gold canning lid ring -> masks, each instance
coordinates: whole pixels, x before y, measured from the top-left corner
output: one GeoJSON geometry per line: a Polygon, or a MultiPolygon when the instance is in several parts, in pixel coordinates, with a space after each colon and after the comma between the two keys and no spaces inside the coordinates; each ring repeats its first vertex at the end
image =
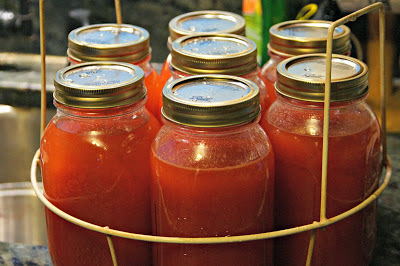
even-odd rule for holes
{"type": "Polygon", "coordinates": [[[72,107],[83,108],[104,108],[121,106],[134,103],[146,97],[146,89],[144,85],[144,73],[142,69],[132,64],[116,62],[90,62],[70,66],[62,69],[57,72],[54,79],[55,90],[54,95],[54,99],[61,104],[72,107]]]}
{"type": "Polygon", "coordinates": [[[98,24],[81,27],[70,32],[68,36],[68,48],[67,53],[69,57],[79,62],[105,61],[136,62],[142,60],[148,56],[151,52],[149,40],[149,35],[148,31],[140,27],[126,24],[113,24],[98,24]]]}
{"type": "Polygon", "coordinates": [[[170,35],[168,41],[170,43],[181,37],[196,34],[210,34],[208,33],[221,34],[225,33],[245,36],[245,29],[246,23],[243,17],[237,14],[231,12],[212,10],[206,10],[204,11],[197,11],[185,13],[174,18],[169,22],[169,29],[170,35]]]}
{"type": "Polygon", "coordinates": [[[248,80],[239,77],[224,75],[197,75],[176,80],[166,85],[163,90],[163,101],[162,114],[167,120],[181,125],[193,127],[203,127],[210,128],[232,126],[248,122],[256,119],[261,110],[259,98],[259,90],[256,84],[248,80]]]}
{"type": "MultiPolygon", "coordinates": [[[[326,52],[326,46],[328,30],[332,22],[319,20],[293,20],[276,24],[271,27],[269,31],[269,40],[268,49],[272,52],[279,55],[288,57],[296,55],[315,53],[322,53],[326,52]]],[[[333,47],[332,52],[336,54],[346,54],[351,50],[350,34],[350,30],[347,26],[343,25],[335,28],[333,39],[333,47]]]]}
{"type": "MultiPolygon", "coordinates": [[[[323,102],[325,89],[326,61],[326,54],[310,54],[308,55],[295,56],[284,60],[278,64],[277,71],[277,81],[274,86],[278,92],[283,95],[295,99],[313,102],[323,102]]],[[[336,102],[352,100],[362,97],[368,93],[368,68],[366,64],[354,58],[347,56],[334,54],[332,58],[331,102],[336,102]]]]}
{"type": "Polygon", "coordinates": [[[230,34],[201,34],[182,37],[174,41],[172,45],[171,56],[171,66],[177,70],[191,75],[208,74],[222,74],[240,76],[247,74],[253,71],[257,68],[257,46],[254,41],[242,36],[230,34]]]}

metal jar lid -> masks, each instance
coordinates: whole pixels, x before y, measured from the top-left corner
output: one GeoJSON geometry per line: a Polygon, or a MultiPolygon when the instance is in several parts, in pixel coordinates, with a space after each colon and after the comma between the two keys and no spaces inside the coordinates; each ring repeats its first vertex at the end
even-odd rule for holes
{"type": "Polygon", "coordinates": [[[140,27],[126,24],[96,24],[78,28],[70,32],[68,36],[68,56],[75,60],[80,62],[103,61],[137,62],[147,57],[151,51],[149,41],[149,35],[148,31],[140,27]]]}
{"type": "Polygon", "coordinates": [[[121,106],[137,102],[146,97],[146,89],[143,83],[144,73],[142,69],[134,65],[126,63],[108,62],[93,62],[87,63],[79,64],[64,68],[57,72],[54,79],[55,90],[54,95],[55,100],[60,103],[67,106],[81,108],[104,108],[121,106]]]}
{"type": "Polygon", "coordinates": [[[170,31],[169,44],[181,37],[196,34],[201,34],[214,33],[218,34],[225,33],[236,34],[244,36],[245,34],[245,21],[243,17],[237,14],[225,11],[209,10],[203,11],[196,11],[183,14],[172,19],[169,23],[169,33],[170,31]]]}
{"type": "MultiPolygon", "coordinates": [[[[279,23],[272,26],[269,31],[269,40],[268,49],[274,53],[284,56],[290,56],[314,53],[322,53],[326,52],[326,46],[328,30],[332,23],[329,21],[307,20],[295,20],[279,23]]],[[[340,54],[346,54],[351,50],[350,35],[350,29],[346,26],[342,25],[335,29],[333,39],[333,53],[340,54]]]]}
{"type": "Polygon", "coordinates": [[[260,114],[259,89],[255,83],[239,77],[224,75],[197,75],[176,80],[165,86],[163,90],[163,100],[162,115],[168,120],[181,125],[196,127],[222,127],[236,125],[248,122],[253,120],[260,114]]]}
{"type": "Polygon", "coordinates": [[[249,73],[257,68],[257,45],[251,40],[242,36],[230,34],[202,34],[182,37],[173,42],[171,53],[171,66],[180,71],[191,75],[206,74],[223,74],[241,76],[249,73]]]}
{"type": "MultiPolygon", "coordinates": [[[[326,54],[310,54],[308,55],[296,56],[287,59],[278,64],[277,71],[277,81],[275,85],[277,91],[281,94],[291,98],[307,101],[316,102],[324,102],[326,67],[326,54]]],[[[331,102],[345,101],[360,98],[368,93],[368,67],[361,61],[351,57],[335,54],[332,59],[331,102]]]]}

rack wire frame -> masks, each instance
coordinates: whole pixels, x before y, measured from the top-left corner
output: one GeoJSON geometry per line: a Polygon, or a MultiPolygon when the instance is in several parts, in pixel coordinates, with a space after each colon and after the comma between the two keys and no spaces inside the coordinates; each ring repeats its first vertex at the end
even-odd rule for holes
{"type": "MultiPolygon", "coordinates": [[[[177,237],[168,237],[139,234],[121,231],[112,229],[107,226],[103,227],[81,220],[62,211],[46,199],[38,185],[36,173],[38,166],[40,169],[40,149],[38,149],[32,160],[31,171],[31,182],[36,195],[49,210],[64,219],[74,224],[106,235],[111,257],[114,265],[118,265],[114,247],[112,237],[118,237],[141,241],[164,243],[185,244],[215,244],[241,242],[268,239],[296,234],[308,231],[312,232],[310,238],[308,251],[306,265],[311,265],[312,255],[317,231],[346,218],[361,210],[377,199],[380,194],[385,190],[390,180],[392,172],[392,166],[391,161],[387,154],[386,139],[386,100],[384,76],[385,72],[384,64],[385,12],[384,5],[378,2],[348,15],[332,23],[328,31],[326,58],[326,80],[325,85],[324,108],[323,147],[321,186],[321,201],[320,220],[306,225],[275,231],[255,234],[223,237],[207,237],[199,238],[177,237]],[[361,16],[377,10],[379,11],[380,74],[380,86],[381,100],[380,98],[382,140],[383,166],[386,170],[385,176],[379,187],[369,197],[359,204],[349,210],[331,218],[326,218],[326,207],[327,179],[329,127],[330,97],[331,83],[333,34],[335,28],[350,21],[354,21],[361,16]]],[[[42,99],[41,134],[44,130],[45,126],[46,98],[45,65],[44,10],[44,0],[40,0],[40,16],[42,75],[42,99]]],[[[117,21],[121,23],[120,7],[119,0],[115,0],[117,21]]]]}

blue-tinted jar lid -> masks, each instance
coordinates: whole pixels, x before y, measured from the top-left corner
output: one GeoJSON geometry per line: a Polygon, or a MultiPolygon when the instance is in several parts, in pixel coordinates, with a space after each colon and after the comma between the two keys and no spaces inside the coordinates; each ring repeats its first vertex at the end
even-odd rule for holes
{"type": "Polygon", "coordinates": [[[258,116],[260,112],[259,89],[255,83],[239,77],[224,75],[197,75],[176,80],[166,85],[163,91],[163,100],[162,115],[168,120],[178,124],[195,127],[223,127],[241,124],[254,120],[258,116]]]}
{"type": "Polygon", "coordinates": [[[55,76],[54,81],[55,88],[54,97],[56,101],[67,106],[82,108],[104,108],[120,106],[134,103],[142,99],[146,96],[146,89],[144,85],[144,73],[142,69],[132,64],[115,62],[92,62],[88,63],[79,64],[64,68],[58,71],[55,76]]]}
{"type": "Polygon", "coordinates": [[[203,34],[199,35],[189,36],[182,37],[173,42],[171,53],[171,65],[178,70],[192,75],[201,74],[224,74],[229,75],[242,76],[254,71],[257,67],[257,45],[251,40],[242,36],[230,34],[203,34]]]}
{"type": "MultiPolygon", "coordinates": [[[[325,93],[326,67],[326,54],[308,54],[310,55],[296,56],[284,60],[278,64],[277,71],[277,81],[275,85],[276,90],[281,94],[291,98],[307,101],[316,102],[323,102],[325,93]]],[[[368,93],[368,67],[361,61],[348,56],[334,54],[332,58],[331,85],[331,102],[346,101],[362,97],[368,93]]]]}
{"type": "Polygon", "coordinates": [[[147,57],[150,53],[149,35],[148,31],[140,27],[126,24],[96,24],[78,28],[70,32],[68,36],[68,55],[73,59],[79,62],[104,61],[136,62],[142,60],[147,57]]]}
{"type": "Polygon", "coordinates": [[[206,10],[202,11],[197,11],[185,13],[174,18],[169,22],[169,30],[170,34],[169,41],[171,43],[181,37],[196,34],[208,34],[212,33],[217,34],[225,33],[232,34],[245,35],[245,21],[243,17],[237,14],[230,12],[214,10],[206,10]]]}

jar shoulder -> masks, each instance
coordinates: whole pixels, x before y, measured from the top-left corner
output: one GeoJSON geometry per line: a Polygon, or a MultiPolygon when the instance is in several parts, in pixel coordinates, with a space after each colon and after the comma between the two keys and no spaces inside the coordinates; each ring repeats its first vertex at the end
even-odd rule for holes
{"type": "Polygon", "coordinates": [[[67,115],[60,111],[57,111],[56,115],[51,119],[44,132],[42,138],[50,138],[54,135],[59,133],[85,136],[90,135],[95,137],[128,134],[133,132],[150,131],[154,137],[160,127],[159,122],[145,109],[143,107],[140,111],[132,112],[122,115],[111,115],[98,117],[67,115]]]}
{"type": "MultiPolygon", "coordinates": [[[[311,108],[305,106],[289,104],[281,100],[276,100],[271,106],[261,124],[264,125],[267,123],[281,130],[302,135],[322,136],[323,132],[324,111],[323,107],[311,108]]],[[[330,135],[344,135],[356,133],[370,127],[374,127],[379,131],[379,123],[375,115],[372,110],[364,101],[361,101],[356,103],[339,106],[330,106],[329,124],[330,135]]]]}
{"type": "Polygon", "coordinates": [[[224,133],[218,132],[208,133],[200,132],[183,132],[172,127],[164,125],[159,132],[152,146],[152,151],[154,155],[160,159],[172,164],[187,167],[210,168],[216,168],[240,165],[260,158],[272,153],[272,149],[269,139],[263,130],[257,123],[245,129],[235,132],[224,133]]]}

